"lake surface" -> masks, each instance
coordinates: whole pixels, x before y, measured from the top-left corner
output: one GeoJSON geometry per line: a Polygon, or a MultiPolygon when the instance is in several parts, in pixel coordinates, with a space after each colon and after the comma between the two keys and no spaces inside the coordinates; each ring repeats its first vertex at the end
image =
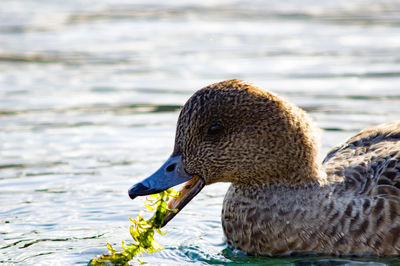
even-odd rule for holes
{"type": "MultiPolygon", "coordinates": [[[[0,4],[0,264],[61,265],[86,264],[96,256],[106,252],[107,241],[118,248],[121,240],[130,241],[128,216],[134,218],[143,207],[142,199],[130,200],[126,192],[131,185],[147,176],[159,167],[172,151],[177,116],[180,108],[196,90],[214,82],[234,78],[250,81],[279,94],[307,110],[321,128],[322,154],[363,128],[400,118],[400,1],[351,1],[267,0],[203,1],[141,1],[99,0],[95,1],[3,0],[0,4]]],[[[247,256],[229,250],[224,242],[220,219],[221,205],[228,184],[216,184],[204,189],[164,230],[168,234],[157,238],[165,249],[142,258],[151,265],[278,265],[359,265],[364,264],[399,265],[400,258],[338,258],[316,257],[273,259],[247,256]]]]}

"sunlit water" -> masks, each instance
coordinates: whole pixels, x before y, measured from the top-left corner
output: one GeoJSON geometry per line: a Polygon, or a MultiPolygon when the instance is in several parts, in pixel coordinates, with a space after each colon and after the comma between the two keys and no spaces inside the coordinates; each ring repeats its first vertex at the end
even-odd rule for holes
{"type": "MultiPolygon", "coordinates": [[[[280,94],[308,111],[322,129],[323,154],[362,128],[400,118],[400,3],[396,1],[313,1],[303,0],[281,1],[180,1],[138,1],[104,0],[92,1],[2,0],[0,7],[0,264],[87,264],[92,258],[106,252],[106,242],[119,246],[121,240],[130,241],[128,217],[134,217],[144,207],[141,199],[130,200],[127,195],[128,188],[157,169],[172,151],[175,126],[179,109],[194,91],[213,82],[234,78],[250,81],[280,94]]],[[[220,218],[221,204],[228,184],[216,184],[204,189],[165,229],[168,234],[157,238],[165,250],[143,257],[151,265],[177,265],[235,264],[262,265],[284,264],[303,265],[360,264],[365,263],[400,264],[397,258],[336,258],[320,257],[282,258],[250,257],[228,249],[223,239],[220,218]]]]}

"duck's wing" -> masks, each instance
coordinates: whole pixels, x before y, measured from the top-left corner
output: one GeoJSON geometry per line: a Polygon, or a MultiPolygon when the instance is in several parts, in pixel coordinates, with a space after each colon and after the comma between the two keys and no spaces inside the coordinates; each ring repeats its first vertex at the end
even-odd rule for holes
{"type": "Polygon", "coordinates": [[[400,121],[397,121],[365,129],[352,137],[342,145],[334,148],[329,152],[323,162],[329,180],[343,181],[335,188],[335,193],[345,193],[351,191],[359,196],[363,195],[369,198],[385,198],[400,202],[400,121]]]}

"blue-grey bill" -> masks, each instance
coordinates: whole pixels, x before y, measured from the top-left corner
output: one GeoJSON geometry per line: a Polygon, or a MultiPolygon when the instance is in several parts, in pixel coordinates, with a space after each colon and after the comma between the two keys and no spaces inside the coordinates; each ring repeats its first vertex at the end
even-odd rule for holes
{"type": "Polygon", "coordinates": [[[185,182],[179,196],[177,198],[173,198],[168,204],[169,209],[176,211],[171,212],[167,212],[162,226],[165,226],[179,211],[185,207],[188,202],[198,194],[205,185],[205,181],[197,175],[188,175],[184,169],[182,161],[182,157],[179,155],[177,156],[171,156],[157,171],[147,178],[136,184],[131,187],[128,192],[130,198],[133,199],[138,196],[142,196],[159,193],[169,188],[185,182]]]}

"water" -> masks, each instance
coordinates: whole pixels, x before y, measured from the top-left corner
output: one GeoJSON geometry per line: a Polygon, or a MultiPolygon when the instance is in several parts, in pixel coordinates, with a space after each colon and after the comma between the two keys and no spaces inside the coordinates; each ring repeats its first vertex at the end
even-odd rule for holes
{"type": "MultiPolygon", "coordinates": [[[[175,126],[179,109],[195,90],[214,82],[234,78],[250,81],[278,93],[307,110],[322,129],[323,153],[364,127],[398,119],[400,110],[400,3],[396,1],[314,1],[302,0],[280,1],[218,1],[142,1],[100,0],[96,1],[2,0],[0,7],[0,264],[38,264],[57,265],[86,264],[97,255],[106,252],[106,242],[119,246],[121,240],[130,241],[128,217],[134,217],[144,207],[141,199],[130,200],[127,195],[127,188],[156,170],[172,151],[175,126]]],[[[215,264],[238,265],[273,265],[278,264],[315,265],[379,263],[390,265],[400,264],[397,258],[337,258],[315,257],[271,259],[251,257],[229,250],[223,240],[220,218],[221,204],[228,184],[217,184],[206,188],[166,227],[167,235],[157,238],[166,250],[143,257],[151,265],[200,265],[215,264]]]]}

